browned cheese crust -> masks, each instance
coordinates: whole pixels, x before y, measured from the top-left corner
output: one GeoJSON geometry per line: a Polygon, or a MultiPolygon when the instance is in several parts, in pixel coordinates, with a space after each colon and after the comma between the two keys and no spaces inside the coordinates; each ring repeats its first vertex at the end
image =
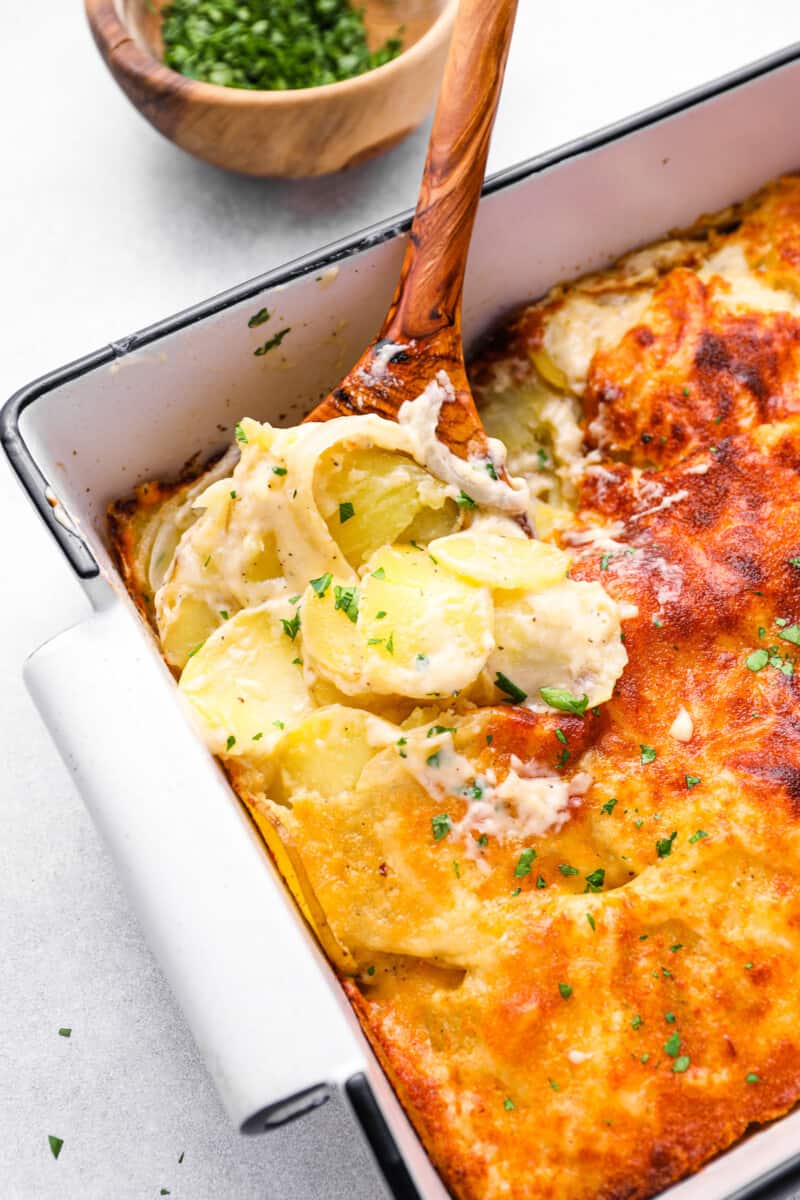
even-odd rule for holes
{"type": "MultiPolygon", "coordinates": [[[[613,596],[638,605],[638,616],[625,624],[629,663],[611,700],[577,745],[570,719],[561,722],[576,763],[596,780],[578,812],[560,834],[543,840],[531,874],[515,882],[522,890],[485,936],[490,948],[473,970],[449,973],[409,961],[390,963],[371,981],[346,984],[361,1021],[450,1189],[461,1200],[512,1196],[516,1200],[630,1200],[651,1196],[735,1141],[751,1125],[784,1114],[800,1096],[800,733],[795,666],[800,597],[800,319],[732,302],[730,285],[681,265],[660,274],[641,322],[590,362],[584,400],[588,444],[601,452],[580,485],[578,525],[611,527],[617,549],[600,542],[576,549],[573,578],[600,580],[613,596]],[[600,862],[606,871],[603,894],[579,894],[558,862],[579,867],[579,881],[600,862]],[[681,705],[691,712],[694,730],[687,745],[668,732],[681,705]],[[764,649],[772,661],[753,671],[751,654],[764,649]]],[[[737,244],[762,282],[800,297],[800,181],[787,178],[768,189],[737,230],[712,245],[737,244]]],[[[522,313],[474,375],[479,381],[499,358],[515,368],[543,345],[543,329],[570,289],[522,313]]],[[[427,855],[420,849],[417,866],[427,885],[427,855]]]]}

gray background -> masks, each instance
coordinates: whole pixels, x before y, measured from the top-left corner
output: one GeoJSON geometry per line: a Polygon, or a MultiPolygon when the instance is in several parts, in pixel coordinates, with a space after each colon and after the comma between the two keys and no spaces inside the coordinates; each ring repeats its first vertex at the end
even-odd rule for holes
{"type": "MultiPolygon", "coordinates": [[[[333,1200],[380,1196],[362,1150],[346,1142],[331,1107],[280,1134],[245,1140],[230,1131],[187,1029],[129,911],[111,865],[20,683],[21,664],[31,649],[89,612],[80,589],[1,461],[2,567],[0,571],[0,952],[0,1191],[5,1200],[131,1200],[158,1196],[161,1186],[183,1200],[333,1200]],[[48,1133],[66,1142],[57,1163],[47,1148],[48,1133]],[[69,1041],[56,1033],[62,1024],[74,1030],[69,1041]]],[[[0,189],[2,348],[0,355],[0,401],[34,376],[187,305],[414,203],[427,135],[423,129],[387,157],[332,179],[305,184],[255,181],[227,176],[178,152],[147,126],[117,91],[90,42],[78,0],[18,0],[4,5],[0,189]]],[[[773,0],[673,0],[669,5],[630,0],[578,0],[557,6],[523,0],[489,164],[494,171],[714,77],[800,38],[798,6],[773,0]]]]}

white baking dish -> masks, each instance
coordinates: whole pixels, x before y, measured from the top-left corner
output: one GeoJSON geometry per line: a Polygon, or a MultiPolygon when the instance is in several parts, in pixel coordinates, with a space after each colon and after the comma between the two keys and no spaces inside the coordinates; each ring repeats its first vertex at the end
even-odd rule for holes
{"type": "MultiPolygon", "coordinates": [[[[233,290],[208,303],[112,345],[29,386],[10,400],[2,413],[2,443],[28,492],[86,586],[95,614],[35,652],[25,670],[30,690],[112,851],[146,931],[184,1010],[233,1121],[250,1133],[271,1127],[341,1092],[353,1115],[353,1137],[366,1135],[393,1195],[443,1198],[444,1192],[393,1096],[336,983],[228,785],[180,711],[172,679],[129,601],[107,549],[105,506],[144,478],[175,475],[189,454],[207,455],[230,440],[234,422],[243,414],[284,424],[293,422],[346,371],[377,328],[397,278],[407,223],[404,217],[233,290]],[[260,358],[252,353],[269,331],[291,327],[281,347],[260,358]],[[274,313],[268,326],[250,329],[247,318],[264,305],[274,313]]],[[[506,311],[560,279],[605,264],[620,253],[747,194],[772,176],[800,166],[800,48],[794,48],[720,82],[490,180],[479,212],[466,286],[465,327],[472,340],[506,311]]],[[[753,1195],[800,1156],[800,1112],[753,1136],[668,1193],[672,1200],[724,1200],[753,1195]]]]}

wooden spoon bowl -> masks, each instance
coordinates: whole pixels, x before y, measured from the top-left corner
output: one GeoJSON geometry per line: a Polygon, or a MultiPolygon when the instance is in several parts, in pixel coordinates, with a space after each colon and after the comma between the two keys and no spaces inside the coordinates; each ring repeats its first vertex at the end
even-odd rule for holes
{"type": "Polygon", "coordinates": [[[329,85],[291,91],[255,91],[217,86],[188,79],[163,65],[160,12],[169,0],[84,0],[92,35],[113,77],[137,109],[159,132],[193,155],[227,169],[254,176],[303,177],[331,173],[371,157],[396,144],[422,122],[434,103],[459,0],[368,0],[364,3],[368,42],[375,49],[403,25],[403,50],[396,59],[363,75],[329,85]]]}

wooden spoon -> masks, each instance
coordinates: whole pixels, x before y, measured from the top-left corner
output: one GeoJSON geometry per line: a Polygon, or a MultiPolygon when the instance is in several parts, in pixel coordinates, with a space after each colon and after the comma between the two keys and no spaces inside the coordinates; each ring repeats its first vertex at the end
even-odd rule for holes
{"type": "Polygon", "coordinates": [[[448,374],[456,396],[442,405],[436,436],[460,458],[487,456],[487,440],[467,380],[462,338],[461,305],[467,255],[484,176],[488,152],[518,0],[461,0],[436,110],[421,187],[397,288],[381,331],[341,383],[305,419],[322,422],[333,417],[371,412],[395,420],[403,401],[416,399],[441,369],[448,374]],[[385,361],[392,345],[402,347],[385,361]]]}

